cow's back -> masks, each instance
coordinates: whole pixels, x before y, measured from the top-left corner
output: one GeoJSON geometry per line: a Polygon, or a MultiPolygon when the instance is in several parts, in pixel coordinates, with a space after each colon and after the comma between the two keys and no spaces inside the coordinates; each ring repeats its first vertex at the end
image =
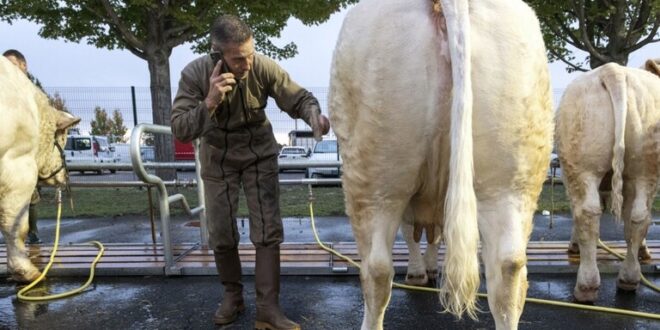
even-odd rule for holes
{"type": "MultiPolygon", "coordinates": [[[[353,157],[359,166],[345,172],[344,182],[355,181],[357,187],[368,187],[370,180],[394,180],[414,190],[427,183],[445,185],[449,147],[449,113],[451,102],[451,69],[445,32],[430,14],[431,1],[362,1],[347,15],[335,53],[332,72],[333,82],[330,93],[330,108],[333,128],[339,138],[343,158],[348,164],[353,157]],[[400,180],[380,175],[392,169],[394,163],[400,180]],[[412,179],[407,173],[416,173],[412,179]]],[[[539,27],[535,14],[523,3],[518,1],[479,0],[470,2],[471,10],[472,82],[474,98],[473,118],[475,185],[478,198],[489,198],[507,190],[528,190],[530,185],[540,188],[545,175],[540,169],[548,166],[552,133],[551,91],[543,42],[539,27]],[[501,17],[517,17],[503,25],[501,17]]]]}
{"type": "MultiPolygon", "coordinates": [[[[334,54],[329,106],[333,128],[339,139],[340,149],[346,166],[343,182],[370,189],[372,183],[378,185],[378,172],[390,170],[395,163],[398,172],[416,174],[427,153],[438,129],[448,131],[449,94],[451,90],[450,80],[449,53],[430,14],[430,1],[362,1],[348,13],[334,54]]],[[[393,185],[407,185],[411,191],[416,183],[414,176],[407,175],[397,178],[387,178],[398,181],[393,185]]]]}
{"type": "Polygon", "coordinates": [[[495,198],[504,191],[519,191],[536,198],[534,191],[539,191],[545,176],[544,170],[549,162],[552,134],[552,113],[551,88],[544,45],[538,22],[532,10],[520,1],[473,1],[471,16],[472,24],[473,83],[474,99],[475,186],[479,199],[495,198]],[[502,25],[502,17],[515,17],[502,25]]]}
{"type": "Polygon", "coordinates": [[[622,109],[615,109],[610,92],[604,83],[604,79],[620,79],[625,86],[627,101],[624,139],[625,161],[624,175],[634,176],[640,173],[641,166],[657,167],[654,161],[644,164],[643,159],[647,157],[656,157],[658,151],[656,146],[659,142],[654,139],[653,129],[660,121],[660,79],[652,73],[640,69],[623,67],[614,63],[610,63],[586,73],[576,79],[566,88],[557,112],[557,124],[556,133],[560,159],[566,171],[565,180],[579,180],[574,176],[586,172],[593,173],[599,176],[607,172],[612,168],[613,151],[615,140],[615,112],[622,109]],[[640,158],[643,152],[648,155],[640,158]],[[618,78],[612,78],[616,73],[618,78]]]}

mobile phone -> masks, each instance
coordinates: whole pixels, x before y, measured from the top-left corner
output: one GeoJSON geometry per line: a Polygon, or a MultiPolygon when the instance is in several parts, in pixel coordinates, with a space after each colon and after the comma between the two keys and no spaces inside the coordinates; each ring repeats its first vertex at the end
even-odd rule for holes
{"type": "Polygon", "coordinates": [[[222,59],[223,55],[221,51],[213,51],[215,52],[211,52],[210,55],[212,59],[213,63],[213,67],[214,66],[216,65],[218,61],[222,59]]]}
{"type": "Polygon", "coordinates": [[[221,71],[222,72],[229,72],[228,67],[225,61],[224,62],[223,53],[220,51],[214,51],[210,53],[211,59],[212,57],[213,66],[217,65],[217,62],[221,60],[223,60],[221,71]]]}

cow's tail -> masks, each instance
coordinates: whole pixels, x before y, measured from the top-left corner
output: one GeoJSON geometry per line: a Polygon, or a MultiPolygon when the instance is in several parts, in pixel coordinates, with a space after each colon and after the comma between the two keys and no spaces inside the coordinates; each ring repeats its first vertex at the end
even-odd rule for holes
{"type": "Polygon", "coordinates": [[[453,86],[452,95],[450,139],[451,147],[448,189],[445,204],[444,238],[446,245],[446,254],[442,274],[442,287],[440,298],[445,310],[461,318],[464,312],[476,320],[476,295],[479,285],[478,240],[477,211],[476,198],[473,185],[472,91],[471,78],[470,25],[467,0],[441,0],[442,8],[446,22],[451,61],[453,86]]]}
{"type": "Polygon", "coordinates": [[[621,221],[621,212],[623,200],[622,191],[622,187],[623,183],[622,174],[624,168],[625,146],[625,134],[626,120],[628,109],[628,104],[626,76],[625,72],[617,64],[607,64],[601,77],[606,89],[608,90],[612,105],[614,121],[614,139],[612,165],[613,175],[612,174],[611,211],[617,221],[621,221]]]}

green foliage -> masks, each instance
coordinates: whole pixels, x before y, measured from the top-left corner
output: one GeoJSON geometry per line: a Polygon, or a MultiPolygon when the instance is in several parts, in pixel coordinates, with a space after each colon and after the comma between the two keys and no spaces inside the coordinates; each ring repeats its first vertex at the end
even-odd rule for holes
{"type": "Polygon", "coordinates": [[[74,42],[84,41],[99,48],[118,49],[127,49],[142,58],[147,59],[150,53],[161,51],[169,56],[171,49],[186,42],[192,42],[198,52],[208,52],[208,29],[213,19],[222,14],[234,14],[240,16],[253,28],[258,49],[265,54],[280,58],[287,58],[296,54],[295,44],[291,43],[281,47],[274,45],[268,38],[278,37],[290,17],[299,18],[306,25],[320,24],[328,19],[331,14],[358,0],[331,0],[241,1],[221,0],[175,1],[138,0],[129,1],[95,0],[0,0],[0,19],[10,22],[23,18],[40,24],[42,27],[39,33],[42,37],[52,39],[62,38],[74,42]],[[156,50],[155,45],[161,46],[156,50]]]}
{"type": "Polygon", "coordinates": [[[110,132],[110,127],[111,125],[106,110],[98,106],[94,108],[95,118],[90,122],[91,128],[91,134],[94,135],[107,136],[110,132]]]}
{"type": "Polygon", "coordinates": [[[548,53],[548,58],[552,61],[561,61],[567,64],[567,71],[586,71],[590,68],[595,68],[605,63],[616,62],[623,65],[627,64],[629,54],[650,43],[660,41],[658,29],[660,25],[660,0],[636,0],[620,1],[598,0],[576,0],[558,1],[536,0],[523,0],[535,9],[540,21],[548,53]],[[578,61],[574,52],[574,48],[588,54],[584,62],[578,61]]]}
{"type": "Polygon", "coordinates": [[[123,118],[121,114],[118,110],[114,110],[112,119],[109,118],[106,110],[98,106],[94,109],[95,115],[95,119],[90,122],[91,128],[90,134],[95,135],[106,136],[110,138],[111,142],[120,141],[124,142],[124,136],[128,130],[123,124],[123,118]]]}
{"type": "Polygon", "coordinates": [[[113,138],[113,142],[127,142],[127,137],[125,137],[128,128],[124,125],[124,121],[121,113],[117,108],[113,112],[113,118],[110,124],[110,133],[113,138]]]}
{"type": "Polygon", "coordinates": [[[52,106],[56,109],[62,111],[69,112],[69,111],[65,103],[65,100],[61,97],[59,93],[56,92],[53,96],[48,96],[51,106],[52,106]]]}

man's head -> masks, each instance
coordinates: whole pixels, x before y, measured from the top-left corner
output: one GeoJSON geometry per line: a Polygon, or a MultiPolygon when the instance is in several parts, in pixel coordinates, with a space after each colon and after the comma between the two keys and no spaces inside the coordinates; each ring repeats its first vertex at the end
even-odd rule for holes
{"type": "Polygon", "coordinates": [[[25,73],[27,74],[27,63],[26,59],[22,53],[17,50],[13,49],[9,49],[3,53],[3,57],[4,56],[11,62],[18,67],[25,73]]]}
{"type": "Polygon", "coordinates": [[[217,18],[213,23],[211,27],[211,45],[213,52],[222,52],[222,60],[237,79],[242,79],[246,77],[248,72],[251,70],[255,52],[254,43],[251,29],[242,21],[238,17],[231,15],[224,15],[217,18]]]}

